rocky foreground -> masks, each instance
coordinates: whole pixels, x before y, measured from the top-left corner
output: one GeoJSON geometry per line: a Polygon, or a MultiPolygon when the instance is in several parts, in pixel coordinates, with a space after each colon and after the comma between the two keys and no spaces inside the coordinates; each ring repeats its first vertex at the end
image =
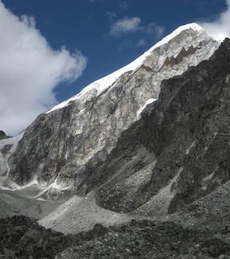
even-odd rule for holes
{"type": "Polygon", "coordinates": [[[132,220],[127,224],[112,226],[107,228],[99,224],[95,225],[93,229],[87,232],[82,232],[75,235],[66,235],[40,226],[33,220],[24,216],[15,216],[10,218],[0,219],[0,258],[54,258],[58,259],[75,258],[83,259],[92,258],[122,258],[126,259],[143,258],[156,258],[201,259],[216,258],[223,259],[230,258],[230,208],[229,204],[230,192],[230,182],[227,182],[209,195],[187,206],[179,212],[171,215],[159,222],[155,222],[148,220],[132,220]]]}
{"type": "Polygon", "coordinates": [[[230,248],[229,231],[226,229],[216,232],[208,229],[204,230],[193,230],[184,228],[180,225],[173,222],[165,222],[156,224],[150,221],[132,221],[126,225],[106,228],[101,225],[95,225],[94,229],[88,232],[83,232],[73,236],[66,236],[60,233],[42,227],[32,220],[23,216],[14,216],[13,218],[1,219],[0,223],[1,229],[0,236],[1,240],[0,245],[0,258],[82,258],[134,258],[195,258],[230,258],[230,248]]]}

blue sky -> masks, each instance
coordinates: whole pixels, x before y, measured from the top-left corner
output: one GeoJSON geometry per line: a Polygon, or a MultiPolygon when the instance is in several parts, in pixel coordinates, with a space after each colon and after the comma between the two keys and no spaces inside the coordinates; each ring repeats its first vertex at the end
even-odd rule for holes
{"type": "MultiPolygon", "coordinates": [[[[44,48],[43,53],[49,52],[39,66],[38,72],[46,78],[45,83],[51,82],[46,94],[43,88],[40,99],[48,98],[43,104],[43,109],[63,100],[67,99],[76,94],[84,87],[95,80],[100,78],[129,63],[155,44],[155,43],[181,25],[193,22],[204,23],[220,22],[220,14],[227,11],[229,0],[201,0],[197,1],[191,0],[16,0],[2,0],[2,12],[0,12],[0,19],[3,11],[7,20],[9,15],[18,19],[17,23],[24,23],[27,31],[36,31],[37,38],[44,48]],[[50,73],[56,73],[51,80],[45,72],[39,70],[44,64],[48,64],[51,58],[54,68],[50,73]],[[74,68],[78,68],[78,73],[73,72],[74,68]],[[74,64],[74,58],[77,60],[78,64],[74,64]],[[56,66],[57,62],[59,66],[57,70],[56,66]]],[[[10,31],[17,31],[16,21],[8,22],[2,21],[3,30],[10,31]]],[[[6,127],[6,131],[16,132],[30,122],[36,113],[16,130],[10,130],[14,125],[6,127]]],[[[38,55],[36,59],[32,58],[30,62],[40,60],[39,48],[34,48],[31,55],[38,55]]],[[[14,36],[8,36],[13,41],[23,38],[15,32],[14,36]]],[[[34,108],[37,114],[42,111],[42,107],[36,108],[37,102],[34,108]]],[[[35,86],[21,90],[32,92],[35,86]]],[[[4,116],[13,116],[13,111],[8,113],[4,111],[4,116]]],[[[1,86],[0,80],[0,89],[7,86],[6,82],[1,86]]],[[[17,95],[20,87],[15,86],[17,95]]],[[[0,121],[0,129],[4,128],[0,121]]],[[[25,54],[22,59],[26,62],[25,54]]],[[[18,48],[20,53],[22,44],[18,48]]],[[[27,114],[23,110],[23,117],[27,114]]],[[[37,44],[35,39],[32,44],[37,44]]],[[[13,94],[13,82],[11,86],[13,94]]],[[[33,109],[32,103],[29,109],[33,109]]],[[[2,116],[0,104],[0,116],[2,116]]],[[[0,65],[0,76],[1,74],[1,63],[0,65]]],[[[34,80],[38,82],[39,78],[34,80]]],[[[20,81],[15,79],[16,83],[20,81]]]]}

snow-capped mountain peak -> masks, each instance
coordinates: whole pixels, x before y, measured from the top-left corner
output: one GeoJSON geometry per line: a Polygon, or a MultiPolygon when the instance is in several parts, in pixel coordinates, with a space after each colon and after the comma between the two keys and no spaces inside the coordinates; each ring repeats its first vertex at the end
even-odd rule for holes
{"type": "Polygon", "coordinates": [[[107,89],[123,74],[129,71],[134,71],[140,67],[146,58],[150,55],[153,50],[167,43],[178,35],[183,31],[191,29],[195,31],[200,32],[204,31],[202,27],[195,23],[191,23],[186,25],[181,26],[172,32],[172,33],[165,37],[148,50],[142,55],[129,64],[106,76],[93,82],[84,88],[80,93],[61,103],[55,106],[46,113],[48,113],[66,106],[71,102],[76,100],[80,98],[86,93],[93,89],[97,90],[97,95],[99,95],[107,89]]]}
{"type": "Polygon", "coordinates": [[[90,190],[93,184],[87,178],[91,173],[90,167],[105,161],[115,146],[122,133],[141,117],[141,113],[146,107],[158,99],[161,88],[162,81],[184,73],[190,66],[195,66],[204,60],[209,58],[220,44],[207,34],[199,25],[193,23],[180,27],[160,41],[138,58],[129,64],[111,74],[92,83],[82,90],[79,94],[56,106],[45,114],[40,115],[36,121],[28,128],[18,146],[17,150],[9,160],[12,179],[21,184],[27,184],[33,180],[35,175],[39,185],[49,187],[52,194],[54,189],[58,192],[67,188],[85,189],[90,190]]]}

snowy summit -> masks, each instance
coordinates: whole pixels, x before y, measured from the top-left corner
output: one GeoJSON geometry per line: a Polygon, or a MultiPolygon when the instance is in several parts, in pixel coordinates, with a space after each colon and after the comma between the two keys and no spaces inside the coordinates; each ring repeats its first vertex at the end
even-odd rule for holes
{"type": "Polygon", "coordinates": [[[69,103],[78,99],[83,95],[89,91],[93,89],[97,89],[97,95],[99,95],[105,91],[108,88],[123,74],[129,71],[134,71],[140,67],[146,58],[155,49],[167,43],[182,32],[183,31],[191,29],[200,32],[205,30],[202,27],[195,23],[191,23],[186,25],[181,26],[172,32],[172,33],[165,37],[157,43],[142,55],[129,64],[114,72],[102,78],[95,81],[84,88],[80,93],[65,101],[55,106],[46,113],[49,113],[55,110],[60,109],[68,105],[69,103]]]}

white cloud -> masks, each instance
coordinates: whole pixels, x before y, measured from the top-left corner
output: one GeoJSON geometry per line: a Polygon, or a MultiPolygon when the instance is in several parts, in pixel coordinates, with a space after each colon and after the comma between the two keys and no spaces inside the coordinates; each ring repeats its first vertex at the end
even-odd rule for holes
{"type": "Polygon", "coordinates": [[[151,23],[146,25],[141,25],[141,19],[138,17],[126,17],[126,18],[118,20],[113,23],[112,24],[110,30],[110,35],[115,36],[113,37],[118,37],[126,34],[138,32],[147,34],[151,34],[155,36],[156,38],[160,38],[164,33],[165,30],[163,26],[159,26],[155,23],[151,23]]]}
{"type": "Polygon", "coordinates": [[[73,54],[63,47],[60,51],[53,51],[45,39],[35,27],[35,21],[33,17],[24,16],[19,18],[6,9],[0,0],[0,92],[0,130],[4,130],[8,134],[14,135],[29,125],[36,117],[40,113],[46,111],[49,107],[53,106],[56,102],[53,90],[59,83],[66,80],[73,81],[77,79],[82,73],[86,65],[86,60],[81,53],[77,51],[73,54]]]}
{"type": "Polygon", "coordinates": [[[123,34],[131,33],[140,30],[141,26],[140,28],[141,19],[138,17],[126,17],[126,18],[118,20],[114,23],[112,25],[110,30],[110,34],[115,37],[121,36],[123,34]]]}
{"type": "Polygon", "coordinates": [[[214,36],[219,39],[223,39],[227,37],[230,37],[230,0],[226,0],[227,8],[227,10],[221,13],[219,17],[216,21],[209,23],[208,22],[199,24],[204,28],[204,29],[214,36]]]}

